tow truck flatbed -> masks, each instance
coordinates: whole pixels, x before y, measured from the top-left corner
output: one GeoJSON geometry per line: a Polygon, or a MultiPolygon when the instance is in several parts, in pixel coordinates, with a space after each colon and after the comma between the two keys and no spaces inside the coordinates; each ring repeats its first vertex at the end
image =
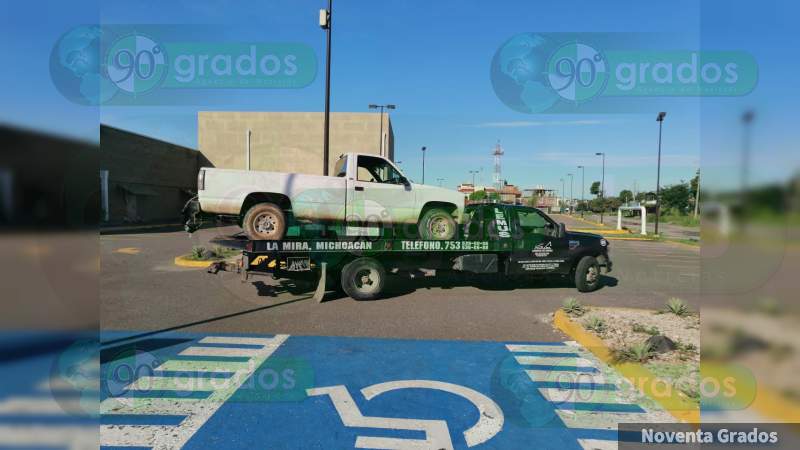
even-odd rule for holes
{"type": "Polygon", "coordinates": [[[608,242],[599,235],[567,231],[564,225],[556,222],[537,208],[499,204],[480,204],[467,207],[465,225],[453,240],[436,241],[394,237],[391,230],[378,237],[297,236],[278,241],[248,241],[242,256],[242,272],[245,279],[252,274],[270,274],[277,278],[296,278],[316,276],[318,280],[317,299],[321,300],[327,288],[341,288],[354,299],[367,300],[379,297],[384,290],[387,273],[418,270],[455,271],[479,274],[497,274],[502,277],[551,276],[572,277],[581,292],[593,291],[600,287],[600,270],[611,271],[608,242]]]}

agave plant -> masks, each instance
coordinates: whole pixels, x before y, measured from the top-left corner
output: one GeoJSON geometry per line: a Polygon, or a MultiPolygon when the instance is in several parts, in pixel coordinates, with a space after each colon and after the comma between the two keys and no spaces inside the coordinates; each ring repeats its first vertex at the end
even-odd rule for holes
{"type": "Polygon", "coordinates": [[[666,304],[667,311],[677,316],[682,317],[689,315],[690,311],[687,304],[683,300],[674,297],[670,298],[666,304]]]}
{"type": "Polygon", "coordinates": [[[581,316],[586,312],[586,308],[580,301],[573,297],[570,297],[565,299],[562,305],[562,310],[568,314],[576,316],[581,316]]]}
{"type": "Polygon", "coordinates": [[[201,259],[203,258],[206,251],[205,247],[199,246],[194,246],[193,245],[191,254],[194,259],[201,259]]]}
{"type": "Polygon", "coordinates": [[[607,326],[604,320],[599,317],[595,316],[588,318],[585,324],[585,328],[598,334],[602,334],[607,330],[607,326]]]}
{"type": "Polygon", "coordinates": [[[636,344],[620,349],[612,349],[612,356],[615,362],[637,362],[642,363],[646,362],[654,356],[655,354],[650,344],[643,342],[642,343],[636,344]]]}

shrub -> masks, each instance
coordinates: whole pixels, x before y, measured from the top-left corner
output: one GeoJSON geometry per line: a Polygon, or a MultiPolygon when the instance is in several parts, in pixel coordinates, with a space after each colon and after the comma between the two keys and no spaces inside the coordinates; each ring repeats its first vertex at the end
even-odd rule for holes
{"type": "Polygon", "coordinates": [[[667,312],[674,314],[677,316],[682,317],[689,315],[690,311],[687,304],[683,300],[674,297],[670,298],[666,304],[666,308],[667,312]]]}
{"type": "Polygon", "coordinates": [[[191,256],[195,259],[201,259],[205,256],[206,250],[204,247],[200,246],[193,246],[192,249],[191,256]]]}
{"type": "Polygon", "coordinates": [[[603,319],[595,316],[589,318],[585,323],[585,327],[589,330],[594,332],[600,334],[604,333],[607,329],[607,325],[603,319]]]}
{"type": "Polygon", "coordinates": [[[581,316],[586,312],[586,308],[580,301],[573,297],[568,297],[570,298],[565,299],[562,306],[562,310],[568,314],[576,316],[581,316]]]}
{"type": "Polygon", "coordinates": [[[632,331],[639,333],[645,333],[652,336],[658,335],[660,332],[655,326],[647,327],[643,325],[635,322],[632,326],[632,331]]]}
{"type": "Polygon", "coordinates": [[[646,362],[653,357],[655,354],[649,343],[644,342],[619,349],[611,349],[611,356],[615,362],[637,362],[642,363],[646,362]]]}

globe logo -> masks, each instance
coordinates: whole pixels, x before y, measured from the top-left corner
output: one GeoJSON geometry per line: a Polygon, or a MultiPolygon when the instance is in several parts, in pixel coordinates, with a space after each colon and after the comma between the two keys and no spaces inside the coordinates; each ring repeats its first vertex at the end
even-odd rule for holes
{"type": "Polygon", "coordinates": [[[108,50],[106,64],[108,77],[115,86],[124,91],[133,94],[141,94],[149,91],[159,86],[168,72],[167,60],[163,47],[148,37],[134,34],[120,38],[108,50]]]}
{"type": "Polygon", "coordinates": [[[549,35],[534,33],[523,33],[514,36],[500,46],[496,52],[491,63],[490,76],[495,94],[507,106],[516,111],[526,113],[538,113],[547,111],[563,102],[575,105],[589,100],[602,93],[608,80],[608,65],[604,56],[592,47],[574,40],[566,43],[554,39],[549,35]]]}
{"type": "Polygon", "coordinates": [[[85,105],[99,105],[111,99],[118,90],[106,76],[101,57],[103,37],[103,30],[98,26],[80,26],[65,33],[59,38],[51,51],[49,63],[51,78],[57,90],[66,98],[75,103],[85,105]]]}
{"type": "Polygon", "coordinates": [[[99,395],[98,384],[100,376],[99,340],[91,338],[78,340],[64,350],[53,360],[50,372],[49,385],[53,399],[60,405],[64,412],[72,415],[84,417],[97,417],[99,413],[98,405],[99,395]]]}

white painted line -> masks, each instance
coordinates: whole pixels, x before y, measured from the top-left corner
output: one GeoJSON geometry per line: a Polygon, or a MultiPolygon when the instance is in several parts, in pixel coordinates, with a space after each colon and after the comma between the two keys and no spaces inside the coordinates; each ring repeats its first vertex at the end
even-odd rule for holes
{"type": "MultiPolygon", "coordinates": [[[[244,382],[289,336],[285,335],[276,335],[264,348],[256,350],[247,364],[240,365],[226,386],[213,391],[206,399],[202,400],[207,407],[201,409],[192,407],[189,415],[177,426],[127,425],[105,425],[100,427],[100,439],[101,445],[110,446],[141,446],[176,449],[182,447],[206,422],[236,391],[244,382]]],[[[102,405],[108,402],[117,405],[123,399],[108,398],[102,402],[100,410],[114,408],[110,405],[102,405]]],[[[186,370],[188,369],[176,369],[168,363],[177,361],[168,361],[155,369],[160,370],[186,370]]],[[[213,370],[219,370],[220,365],[215,362],[209,366],[213,370]]],[[[136,405],[138,399],[133,399],[132,405],[136,405]]],[[[196,367],[188,370],[199,370],[196,367]]],[[[230,367],[231,362],[225,364],[230,367]]],[[[182,406],[194,405],[190,403],[182,406]]]]}
{"type": "Polygon", "coordinates": [[[234,377],[228,378],[221,378],[203,377],[201,373],[194,376],[166,377],[158,377],[144,376],[139,378],[133,383],[128,386],[129,390],[143,391],[158,390],[200,391],[212,391],[221,389],[225,389],[235,382],[234,377]]]}
{"type": "Polygon", "coordinates": [[[532,381],[537,382],[579,383],[604,384],[610,383],[607,377],[602,372],[593,373],[569,371],[532,370],[525,370],[532,381]]]}
{"type": "Polygon", "coordinates": [[[582,439],[578,439],[578,442],[584,450],[618,450],[618,445],[617,441],[611,440],[582,439]]]}
{"type": "Polygon", "coordinates": [[[566,357],[551,357],[529,356],[515,356],[516,361],[521,365],[542,365],[565,366],[588,367],[594,367],[594,364],[589,360],[584,358],[568,356],[566,357]]]}
{"type": "Polygon", "coordinates": [[[87,426],[70,426],[48,425],[27,426],[22,424],[0,426],[0,445],[8,447],[52,447],[67,448],[71,450],[98,449],[97,425],[87,426]]]}
{"type": "Polygon", "coordinates": [[[224,348],[215,347],[189,347],[178,354],[182,356],[210,356],[233,357],[250,357],[259,354],[263,349],[224,348]]]}
{"type": "Polygon", "coordinates": [[[49,396],[45,397],[13,397],[0,402],[0,414],[64,414],[68,411],[82,412],[80,401],[78,397],[63,398],[58,401],[52,397],[49,396]]]}
{"type": "Polygon", "coordinates": [[[273,341],[272,338],[253,337],[239,337],[217,336],[208,336],[200,340],[199,343],[204,344],[230,344],[235,345],[239,344],[248,345],[260,345],[264,346],[269,345],[273,345],[273,341]]]}
{"type": "Polygon", "coordinates": [[[123,399],[116,399],[116,402],[108,401],[101,403],[100,414],[138,414],[147,415],[151,414],[162,415],[194,415],[199,414],[207,408],[214,408],[216,407],[204,399],[178,399],[156,398],[142,398],[132,399],[127,398],[123,399]]]}
{"type": "Polygon", "coordinates": [[[669,415],[661,420],[654,419],[654,412],[632,413],[624,413],[592,411],[555,410],[556,412],[568,428],[587,428],[616,430],[619,423],[644,423],[667,422],[671,423],[676,420],[669,415]]]}
{"type": "Polygon", "coordinates": [[[511,344],[507,344],[506,347],[509,351],[514,352],[540,352],[563,353],[572,353],[577,350],[573,347],[565,345],[554,345],[550,346],[544,345],[531,345],[511,344]]]}
{"type": "Polygon", "coordinates": [[[159,366],[157,370],[168,371],[213,372],[235,372],[249,368],[255,364],[252,360],[245,362],[215,361],[198,361],[176,360],[168,360],[159,366]]]}
{"type": "Polygon", "coordinates": [[[551,402],[558,403],[588,403],[586,402],[601,403],[630,404],[634,403],[620,396],[618,391],[594,389],[589,388],[573,389],[545,388],[540,388],[539,390],[545,398],[551,402]]]}

